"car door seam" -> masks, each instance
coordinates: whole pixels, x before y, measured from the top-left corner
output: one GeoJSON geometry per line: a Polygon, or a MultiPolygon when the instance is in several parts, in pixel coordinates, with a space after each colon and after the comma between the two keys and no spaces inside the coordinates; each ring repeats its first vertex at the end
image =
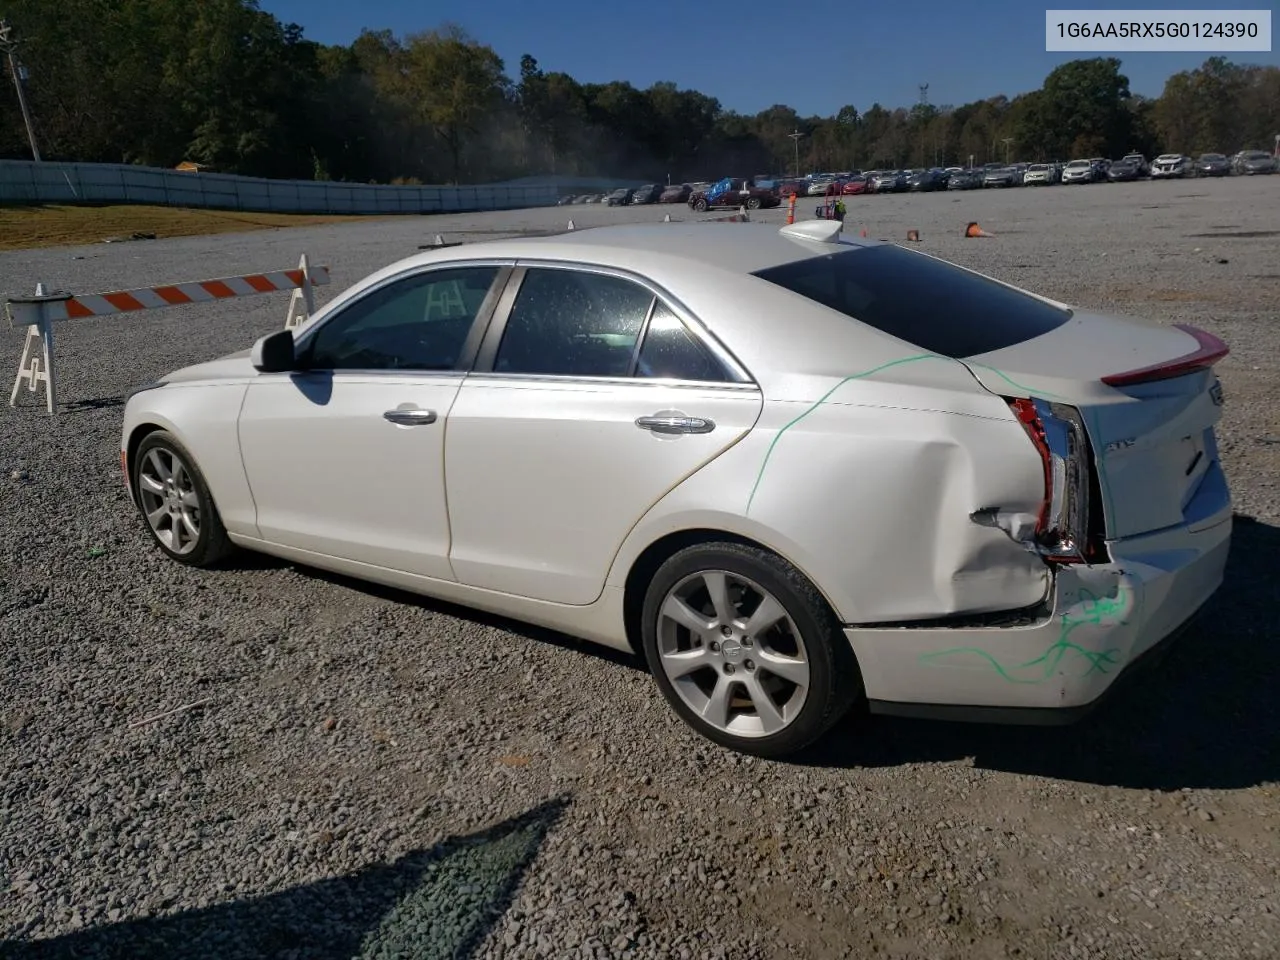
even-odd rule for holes
{"type": "Polygon", "coordinates": [[[599,593],[590,603],[597,603],[607,590],[621,552],[634,532],[663,500],[691,477],[722,457],[749,437],[757,427],[765,409],[765,398],[762,390],[757,390],[755,395],[758,405],[756,417],[739,435],[727,445],[719,449],[711,456],[695,466],[670,485],[655,498],[626,530],[621,538],[609,563],[607,571],[599,593]]]}
{"type": "Polygon", "coordinates": [[[243,417],[249,394],[255,384],[255,380],[248,380],[245,384],[245,388],[242,394],[236,417],[236,439],[239,463],[253,508],[254,521],[253,525],[259,539],[264,539],[259,522],[259,509],[251,480],[248,473],[243,447],[242,430],[243,417]]]}
{"type": "Polygon", "coordinates": [[[441,424],[441,440],[439,462],[447,540],[444,559],[455,582],[460,582],[457,573],[452,564],[452,520],[449,501],[448,466],[447,455],[450,414],[467,384],[468,377],[464,374],[460,380],[453,396],[443,414],[441,424]]]}

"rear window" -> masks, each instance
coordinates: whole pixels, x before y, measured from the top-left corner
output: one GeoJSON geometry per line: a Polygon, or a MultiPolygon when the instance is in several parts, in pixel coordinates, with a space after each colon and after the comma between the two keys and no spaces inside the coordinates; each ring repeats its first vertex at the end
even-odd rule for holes
{"type": "Polygon", "coordinates": [[[953,358],[970,357],[1013,346],[1052,331],[1070,320],[1071,313],[952,265],[890,245],[844,251],[758,271],[755,275],[926,351],[953,358]]]}

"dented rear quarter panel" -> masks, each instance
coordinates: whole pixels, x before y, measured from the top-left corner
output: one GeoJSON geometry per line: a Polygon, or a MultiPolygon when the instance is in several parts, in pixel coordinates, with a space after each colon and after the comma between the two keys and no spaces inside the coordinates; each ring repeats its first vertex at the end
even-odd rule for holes
{"type": "Polygon", "coordinates": [[[717,528],[762,542],[795,564],[819,587],[844,623],[888,623],[1012,609],[1039,604],[1048,594],[1052,578],[1045,562],[1002,530],[973,522],[970,515],[986,508],[1037,515],[1043,491],[1043,469],[1038,455],[1003,400],[982,389],[960,363],[935,356],[904,357],[887,368],[845,377],[813,377],[805,392],[819,399],[808,401],[766,399],[760,420],[747,436],[667,494],[635,527],[616,561],[611,581],[618,585],[644,546],[680,529],[717,528]]]}

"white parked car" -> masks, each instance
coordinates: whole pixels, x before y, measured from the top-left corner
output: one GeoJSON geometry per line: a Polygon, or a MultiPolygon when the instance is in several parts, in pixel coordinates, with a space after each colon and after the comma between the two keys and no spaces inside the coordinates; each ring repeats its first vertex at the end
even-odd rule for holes
{"type": "Polygon", "coordinates": [[[1092,161],[1087,159],[1077,159],[1069,162],[1063,170],[1061,180],[1062,184],[1081,183],[1093,183],[1097,178],[1097,169],[1092,161]]]}
{"type": "Polygon", "coordinates": [[[1223,580],[1233,509],[1214,439],[1222,395],[1212,368],[1227,347],[1207,333],[1109,318],[1065,306],[896,244],[841,238],[837,221],[807,221],[792,226],[661,224],[607,227],[542,238],[505,239],[421,253],[377,272],[339,295],[302,328],[266,335],[250,350],[181,370],[132,394],[124,410],[121,459],[130,490],[151,535],[169,557],[198,567],[220,563],[236,546],[529,621],[646,657],[662,692],[685,721],[721,745],[781,757],[813,741],[857,703],[885,713],[1069,719],[1096,702],[1118,677],[1187,623],[1223,580]]]}
{"type": "Polygon", "coordinates": [[[1166,154],[1158,156],[1151,164],[1151,175],[1152,179],[1165,178],[1180,178],[1192,175],[1193,171],[1193,161],[1189,156],[1178,154],[1166,154]]]}
{"type": "Polygon", "coordinates": [[[1028,166],[1023,176],[1023,181],[1024,185],[1045,185],[1052,182],[1052,169],[1046,164],[1033,164],[1028,166]]]}

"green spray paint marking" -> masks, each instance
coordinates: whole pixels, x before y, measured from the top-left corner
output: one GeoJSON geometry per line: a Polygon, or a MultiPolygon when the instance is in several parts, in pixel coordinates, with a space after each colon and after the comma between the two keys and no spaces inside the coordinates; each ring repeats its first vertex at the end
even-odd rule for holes
{"type": "Polygon", "coordinates": [[[1063,660],[1070,654],[1083,659],[1087,665],[1082,676],[1098,673],[1107,674],[1110,668],[1119,664],[1121,650],[1117,648],[1100,651],[1091,650],[1069,639],[1076,629],[1084,625],[1125,624],[1133,603],[1133,588],[1119,586],[1115,597],[1098,597],[1089,590],[1081,588],[1076,608],[1061,615],[1061,629],[1058,638],[1038,657],[1016,665],[1004,665],[988,651],[975,647],[957,648],[921,655],[921,662],[932,662],[955,656],[974,656],[986,662],[1005,681],[1020,684],[1039,684],[1050,680],[1056,675],[1063,660]],[[1018,676],[1029,670],[1033,671],[1032,676],[1018,676]]]}
{"type": "Polygon", "coordinates": [[[949,359],[935,354],[925,353],[888,362],[863,372],[846,377],[840,381],[818,400],[802,413],[778,430],[769,445],[750,493],[746,509],[748,514],[774,449],[784,433],[813,412],[825,402],[839,389],[849,382],[867,377],[883,370],[913,362],[929,359],[949,359]]]}
{"type": "Polygon", "coordinates": [[[816,410],[844,385],[852,381],[865,378],[887,369],[909,363],[930,359],[950,361],[991,371],[1016,388],[1030,395],[1059,400],[1064,399],[1042,390],[1035,390],[1019,383],[997,368],[970,361],[962,361],[932,353],[926,353],[891,361],[857,374],[846,377],[833,386],[829,391],[802,413],[786,424],[775,434],[767,449],[749,496],[746,511],[748,515],[766,468],[778,442],[786,431],[816,410]]]}
{"type": "Polygon", "coordinates": [[[972,361],[960,361],[967,365],[990,371],[1018,389],[1023,391],[1030,395],[1052,400],[1066,401],[1065,398],[1042,389],[1029,387],[1017,382],[1004,372],[994,367],[972,361]]]}

